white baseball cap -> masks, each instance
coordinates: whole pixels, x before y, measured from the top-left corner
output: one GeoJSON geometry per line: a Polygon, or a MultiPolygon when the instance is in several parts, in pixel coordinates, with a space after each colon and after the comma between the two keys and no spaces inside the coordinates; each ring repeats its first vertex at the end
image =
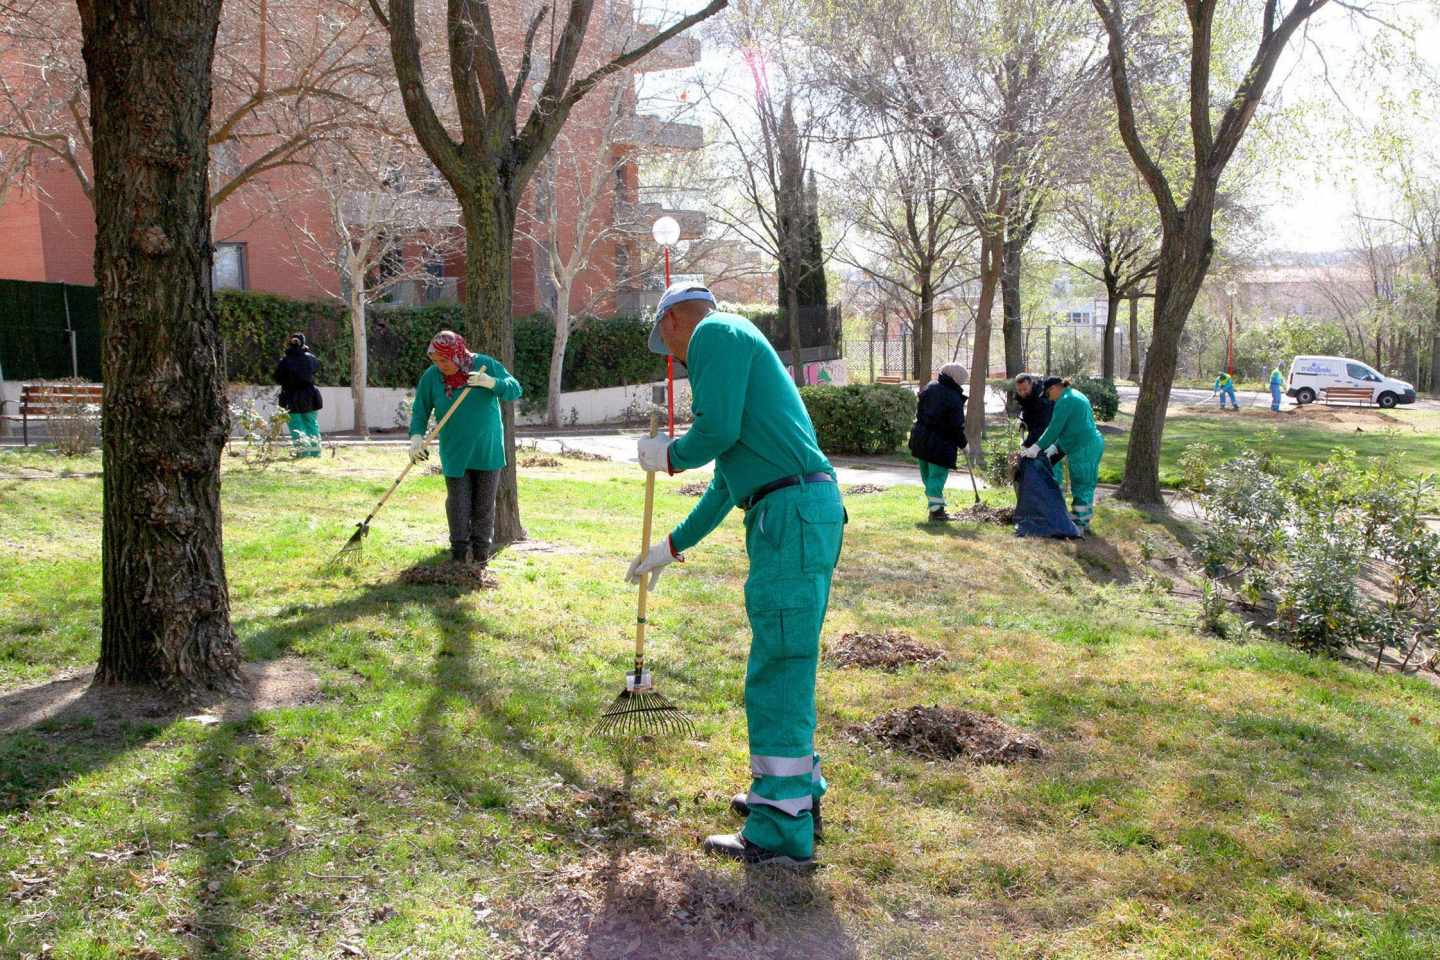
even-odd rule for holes
{"type": "Polygon", "coordinates": [[[691,281],[674,283],[664,291],[657,306],[648,342],[649,350],[662,356],[671,353],[660,332],[660,320],[669,309],[681,302],[699,300],[715,305],[716,301],[714,295],[702,284],[691,281]]]}

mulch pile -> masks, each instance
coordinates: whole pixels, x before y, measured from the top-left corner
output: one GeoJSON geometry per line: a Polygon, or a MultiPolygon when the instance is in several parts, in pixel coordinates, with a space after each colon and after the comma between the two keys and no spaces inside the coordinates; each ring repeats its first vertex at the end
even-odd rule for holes
{"type": "Polygon", "coordinates": [[[1039,758],[1044,754],[1038,740],[993,717],[958,708],[913,706],[890,711],[865,724],[851,727],[848,732],[854,740],[867,740],[930,760],[962,759],[981,764],[1009,764],[1024,759],[1039,758]]]}
{"type": "Polygon", "coordinates": [[[557,958],[561,960],[599,960],[603,958],[713,958],[723,960],[772,956],[756,939],[764,936],[743,884],[710,867],[678,854],[635,850],[608,856],[596,855],[542,877],[533,887],[539,894],[520,908],[518,928],[507,932],[519,951],[516,956],[557,958]]]}
{"type": "Polygon", "coordinates": [[[519,459],[519,464],[521,467],[534,468],[554,468],[562,465],[560,460],[554,457],[542,455],[531,455],[519,459]]]}
{"type": "Polygon", "coordinates": [[[827,649],[826,659],[837,666],[846,667],[876,668],[892,671],[905,664],[944,661],[947,657],[944,651],[919,643],[905,633],[891,630],[881,634],[847,633],[827,649]]]}
{"type": "Polygon", "coordinates": [[[398,578],[399,582],[408,585],[442,585],[455,586],[473,589],[492,589],[498,586],[498,581],[493,573],[474,564],[446,561],[438,563],[424,563],[413,566],[403,571],[398,578]]]}
{"type": "Polygon", "coordinates": [[[972,504],[968,507],[954,514],[962,519],[1008,526],[1014,524],[1014,509],[1010,507],[993,507],[984,503],[972,504]]]}
{"type": "Polygon", "coordinates": [[[845,491],[845,495],[864,495],[885,492],[889,487],[876,484],[862,483],[849,486],[845,491]]]}
{"type": "Polygon", "coordinates": [[[702,496],[708,488],[709,484],[706,482],[693,482],[682,485],[678,491],[681,495],[696,497],[702,496]]]}

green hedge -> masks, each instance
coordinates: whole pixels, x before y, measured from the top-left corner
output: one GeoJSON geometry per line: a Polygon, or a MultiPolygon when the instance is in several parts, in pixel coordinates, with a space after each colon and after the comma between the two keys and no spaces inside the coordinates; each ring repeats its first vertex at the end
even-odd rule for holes
{"type": "Polygon", "coordinates": [[[1104,422],[1112,421],[1118,413],[1119,399],[1118,392],[1113,381],[1108,379],[1080,376],[1072,379],[1072,387],[1081,392],[1090,400],[1096,420],[1104,422]]]}
{"type": "Polygon", "coordinates": [[[799,391],[814,424],[822,451],[828,454],[868,455],[892,453],[905,442],[914,419],[916,395],[905,387],[888,384],[853,384],[844,386],[820,385],[804,387],[799,391]]]}

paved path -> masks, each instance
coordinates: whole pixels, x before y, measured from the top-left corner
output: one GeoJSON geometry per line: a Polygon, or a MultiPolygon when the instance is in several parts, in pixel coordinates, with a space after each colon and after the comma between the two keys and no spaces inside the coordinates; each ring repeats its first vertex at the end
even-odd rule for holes
{"type": "MultiPolygon", "coordinates": [[[[1214,405],[1218,411],[1218,397],[1213,397],[1209,389],[1174,388],[1171,392],[1171,405],[1184,404],[1207,403],[1214,405]]],[[[1259,406],[1268,408],[1271,401],[1269,392],[1247,391],[1237,391],[1237,399],[1242,407],[1259,406]]],[[[1397,411],[1413,408],[1429,410],[1440,410],[1440,401],[1422,398],[1412,405],[1397,407],[1397,411]]],[[[1138,397],[1139,388],[1121,385],[1116,388],[1122,401],[1133,403],[1138,397]]],[[[1292,399],[1282,394],[1282,409],[1290,409],[1297,405],[1292,399]]]]}

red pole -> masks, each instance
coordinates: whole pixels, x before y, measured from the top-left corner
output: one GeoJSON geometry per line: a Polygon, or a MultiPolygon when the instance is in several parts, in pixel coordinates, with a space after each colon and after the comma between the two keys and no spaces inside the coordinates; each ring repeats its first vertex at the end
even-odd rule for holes
{"type": "MultiPolygon", "coordinates": [[[[667,356],[667,395],[668,417],[668,435],[673,439],[675,432],[674,399],[674,354],[667,356]]],[[[670,255],[668,245],[664,249],[665,285],[667,289],[670,285],[670,255]]]]}

